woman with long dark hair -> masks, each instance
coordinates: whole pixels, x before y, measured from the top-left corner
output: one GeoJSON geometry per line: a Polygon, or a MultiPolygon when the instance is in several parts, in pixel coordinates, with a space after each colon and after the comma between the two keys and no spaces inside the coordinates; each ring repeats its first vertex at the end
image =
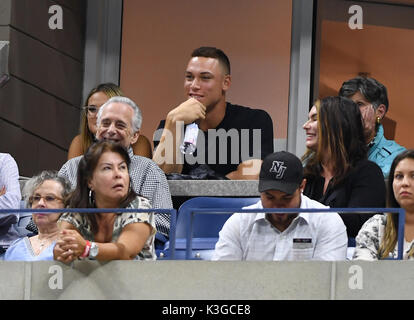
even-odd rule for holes
{"type": "MultiPolygon", "coordinates": [[[[309,113],[309,120],[302,126],[306,130],[308,151],[305,155],[304,173],[307,183],[303,193],[309,197],[333,208],[385,207],[385,184],[381,170],[374,162],[367,160],[367,150],[359,107],[352,100],[342,97],[327,97],[322,99],[312,107],[309,113]]],[[[355,237],[365,221],[370,217],[365,214],[349,214],[345,213],[341,216],[347,228],[348,237],[355,237]]]]}
{"type": "MultiPolygon", "coordinates": [[[[62,231],[54,251],[55,259],[65,262],[69,262],[77,258],[82,258],[86,257],[101,260],[135,259],[150,260],[155,259],[154,242],[155,229],[154,214],[150,212],[128,212],[124,213],[97,213],[93,214],[65,213],[61,216],[60,220],[62,231]]],[[[77,185],[70,199],[69,208],[123,208],[150,209],[151,205],[147,199],[137,195],[132,188],[129,173],[130,158],[124,147],[117,143],[109,141],[100,141],[91,146],[80,161],[77,179],[77,185]]]]}
{"type": "MultiPolygon", "coordinates": [[[[395,157],[390,169],[388,184],[387,207],[405,209],[404,240],[403,251],[403,259],[414,259],[414,149],[404,151],[395,157]]],[[[377,260],[391,257],[395,259],[398,255],[397,236],[398,238],[398,214],[386,213],[388,214],[378,214],[368,220],[361,229],[356,239],[356,246],[353,259],[370,260],[377,260]]]]}

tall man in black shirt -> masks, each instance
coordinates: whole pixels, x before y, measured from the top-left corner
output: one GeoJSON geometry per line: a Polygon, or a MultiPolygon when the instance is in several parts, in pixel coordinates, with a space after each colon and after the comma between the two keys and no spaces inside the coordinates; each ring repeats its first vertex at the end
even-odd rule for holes
{"type": "Polygon", "coordinates": [[[212,47],[201,47],[194,50],[185,72],[184,90],[187,99],[168,113],[166,119],[161,121],[157,131],[159,134],[154,141],[155,149],[153,159],[165,173],[176,173],[191,174],[193,170],[201,164],[206,164],[219,175],[225,176],[229,179],[258,179],[262,159],[267,155],[273,152],[273,126],[271,118],[265,111],[236,105],[226,102],[226,93],[231,84],[230,65],[229,59],[222,50],[212,47]],[[191,155],[183,155],[179,147],[182,142],[186,126],[194,122],[198,124],[200,131],[198,137],[196,151],[191,155]]]}

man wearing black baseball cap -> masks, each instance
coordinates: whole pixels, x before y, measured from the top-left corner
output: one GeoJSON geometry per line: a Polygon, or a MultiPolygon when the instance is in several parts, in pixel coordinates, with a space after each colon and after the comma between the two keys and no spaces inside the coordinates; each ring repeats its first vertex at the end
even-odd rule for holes
{"type": "MultiPolygon", "coordinates": [[[[336,260],[346,260],[347,242],[346,228],[338,214],[334,212],[323,212],[310,213],[297,211],[299,213],[235,213],[226,221],[220,233],[212,260],[336,260]]],[[[261,195],[261,199],[258,203],[242,209],[295,208],[308,209],[328,207],[308,198],[302,194],[306,181],[303,177],[303,169],[301,161],[294,155],[288,152],[283,151],[269,154],[263,161],[260,172],[259,181],[259,191],[261,195]]]]}

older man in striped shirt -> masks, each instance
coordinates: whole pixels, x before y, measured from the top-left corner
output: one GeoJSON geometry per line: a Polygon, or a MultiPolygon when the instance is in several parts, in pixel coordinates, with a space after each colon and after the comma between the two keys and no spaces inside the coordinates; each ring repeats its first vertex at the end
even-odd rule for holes
{"type": "MultiPolygon", "coordinates": [[[[97,117],[97,129],[96,138],[99,140],[111,140],[119,143],[128,149],[131,160],[131,164],[129,170],[134,190],[138,194],[149,199],[153,208],[160,209],[168,209],[172,208],[172,202],[168,184],[164,172],[150,159],[133,154],[131,145],[138,140],[142,119],[141,112],[137,105],[130,99],[125,97],[113,97],[106,102],[99,110],[97,117]]],[[[78,166],[81,156],[68,160],[62,167],[58,174],[67,177],[74,188],[76,184],[78,166]]],[[[157,231],[168,239],[170,224],[170,218],[168,214],[156,213],[156,223],[157,231]]]]}

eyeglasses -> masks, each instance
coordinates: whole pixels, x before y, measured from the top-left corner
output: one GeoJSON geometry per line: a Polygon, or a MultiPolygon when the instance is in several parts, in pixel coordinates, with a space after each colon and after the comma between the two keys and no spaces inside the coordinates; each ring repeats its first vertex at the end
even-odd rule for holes
{"type": "Polygon", "coordinates": [[[96,116],[98,111],[100,111],[98,110],[100,109],[95,106],[86,106],[82,108],[87,114],[90,117],[96,116]]]}
{"type": "Polygon", "coordinates": [[[44,199],[44,202],[48,203],[52,203],[56,201],[63,201],[63,199],[55,196],[53,195],[39,196],[41,195],[35,195],[29,198],[29,203],[31,204],[35,204],[39,203],[42,198],[44,199]]]}
{"type": "Polygon", "coordinates": [[[358,102],[360,101],[356,102],[357,106],[361,108],[363,107],[367,108],[371,108],[370,107],[374,109],[375,110],[376,110],[376,106],[372,103],[370,103],[358,102]]]}

